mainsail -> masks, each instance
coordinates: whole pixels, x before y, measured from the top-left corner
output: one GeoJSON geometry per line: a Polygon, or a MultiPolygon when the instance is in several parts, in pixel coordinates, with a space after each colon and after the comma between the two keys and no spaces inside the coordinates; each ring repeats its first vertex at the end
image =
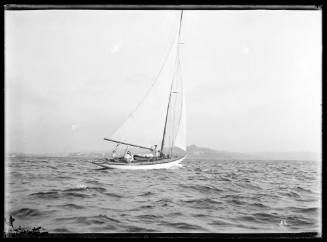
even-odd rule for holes
{"type": "Polygon", "coordinates": [[[112,140],[116,140],[127,143],[134,144],[145,147],[152,147],[156,145],[163,150],[171,150],[173,146],[178,147],[186,152],[186,148],[185,101],[185,96],[183,90],[179,52],[180,44],[180,35],[182,15],[181,15],[178,34],[175,38],[172,46],[158,78],[151,88],[150,92],[145,97],[135,111],[127,119],[123,124],[111,137],[112,140]]]}

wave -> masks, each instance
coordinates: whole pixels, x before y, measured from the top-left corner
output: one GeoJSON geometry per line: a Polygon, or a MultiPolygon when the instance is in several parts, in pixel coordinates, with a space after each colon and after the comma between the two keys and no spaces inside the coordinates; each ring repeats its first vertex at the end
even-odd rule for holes
{"type": "Polygon", "coordinates": [[[247,202],[236,199],[232,199],[228,201],[231,203],[237,205],[243,205],[247,204],[247,202]]]}
{"type": "Polygon", "coordinates": [[[168,222],[164,221],[166,222],[160,222],[159,225],[163,225],[176,228],[176,229],[187,230],[202,230],[202,231],[204,230],[201,226],[192,224],[185,222],[168,222]]]}
{"type": "Polygon", "coordinates": [[[139,207],[140,210],[145,209],[151,209],[156,207],[153,205],[143,205],[139,207]]]}
{"type": "Polygon", "coordinates": [[[64,193],[63,197],[70,197],[85,198],[91,197],[93,196],[81,193],[71,192],[66,192],[68,193],[64,193]]]}
{"type": "Polygon", "coordinates": [[[69,180],[74,179],[74,178],[70,176],[66,176],[60,175],[62,176],[56,176],[56,179],[71,179],[69,180]]]}
{"type": "Polygon", "coordinates": [[[60,197],[60,195],[58,191],[51,191],[47,192],[39,192],[30,194],[29,196],[34,198],[49,199],[56,199],[60,197]]]}
{"type": "Polygon", "coordinates": [[[303,188],[299,186],[298,186],[294,189],[297,191],[301,192],[310,193],[310,194],[314,193],[312,190],[303,188]]]}
{"type": "Polygon", "coordinates": [[[180,184],[179,186],[184,189],[188,189],[201,192],[205,193],[212,192],[219,193],[223,192],[223,190],[212,186],[206,185],[188,185],[180,184]]]}
{"type": "Polygon", "coordinates": [[[286,209],[296,213],[305,214],[318,214],[319,210],[319,208],[315,207],[304,208],[300,207],[290,207],[286,208],[286,209]]]}
{"type": "Polygon", "coordinates": [[[279,192],[280,195],[281,193],[281,195],[293,198],[301,198],[301,196],[296,192],[291,191],[289,192],[279,192]]]}
{"type": "Polygon", "coordinates": [[[63,191],[63,192],[67,192],[82,191],[86,190],[93,191],[102,192],[106,191],[106,189],[102,187],[79,187],[77,188],[72,188],[64,190],[63,191]]]}
{"type": "Polygon", "coordinates": [[[197,207],[207,208],[205,207],[213,204],[217,204],[219,205],[224,203],[217,201],[216,201],[210,198],[203,198],[199,199],[185,200],[184,200],[181,202],[188,204],[193,204],[197,205],[197,207]]]}
{"type": "Polygon", "coordinates": [[[25,176],[25,174],[17,171],[13,171],[12,170],[11,175],[16,178],[20,178],[25,176]]]}
{"type": "Polygon", "coordinates": [[[70,204],[66,204],[58,205],[56,206],[59,207],[71,209],[83,209],[86,207],[78,205],[69,203],[70,204]]]}
{"type": "Polygon", "coordinates": [[[11,213],[12,216],[19,218],[27,218],[40,216],[44,214],[40,210],[36,209],[28,208],[21,208],[17,210],[16,210],[11,213]]]}
{"type": "Polygon", "coordinates": [[[48,165],[45,167],[50,168],[56,170],[58,170],[58,168],[54,166],[48,165]]]}
{"type": "Polygon", "coordinates": [[[230,179],[225,177],[218,177],[218,180],[221,181],[225,181],[229,182],[233,180],[230,179]]]}
{"type": "Polygon", "coordinates": [[[232,223],[219,219],[216,219],[208,224],[212,225],[232,225],[232,223]]]}
{"type": "Polygon", "coordinates": [[[148,191],[148,192],[143,193],[138,196],[151,196],[156,194],[153,193],[148,191]]]}
{"type": "Polygon", "coordinates": [[[247,216],[238,216],[236,219],[236,220],[248,222],[258,222],[258,221],[254,216],[250,215],[245,215],[247,216]]]}
{"type": "Polygon", "coordinates": [[[287,220],[290,225],[294,226],[298,226],[315,225],[317,221],[315,221],[311,219],[306,218],[302,216],[300,217],[301,216],[296,216],[292,215],[294,216],[287,216],[287,220]]]}
{"type": "Polygon", "coordinates": [[[86,180],[86,182],[92,184],[96,185],[100,185],[102,184],[98,181],[94,180],[86,180]]]}
{"type": "Polygon", "coordinates": [[[165,198],[161,199],[160,198],[157,202],[156,200],[156,204],[158,204],[158,205],[163,207],[170,206],[171,206],[172,202],[173,203],[171,199],[165,198]]]}
{"type": "Polygon", "coordinates": [[[118,223],[120,223],[120,221],[116,219],[111,218],[105,215],[99,214],[101,215],[86,217],[88,216],[71,217],[57,218],[54,220],[59,221],[68,221],[73,222],[78,224],[89,225],[96,225],[103,224],[111,222],[118,223]]]}
{"type": "Polygon", "coordinates": [[[42,199],[58,199],[64,197],[69,197],[86,198],[91,196],[83,193],[69,192],[65,191],[65,192],[54,191],[50,191],[48,192],[39,192],[30,194],[29,196],[35,199],[37,198],[42,199]]]}
{"type": "Polygon", "coordinates": [[[262,190],[262,188],[258,186],[247,183],[243,184],[244,183],[240,183],[236,185],[239,185],[237,186],[244,188],[254,190],[262,190]]]}
{"type": "Polygon", "coordinates": [[[90,195],[82,193],[80,192],[89,191],[96,191],[102,193],[105,191],[106,191],[106,189],[101,187],[82,187],[78,188],[72,188],[61,190],[56,189],[48,191],[42,192],[38,192],[30,194],[28,195],[33,198],[46,199],[58,199],[62,197],[76,197],[83,198],[90,197],[90,195]]]}
{"type": "Polygon", "coordinates": [[[163,217],[159,215],[149,214],[144,214],[136,216],[136,218],[144,220],[153,220],[162,218],[163,217]]]}
{"type": "Polygon", "coordinates": [[[119,198],[123,198],[124,197],[118,194],[114,193],[104,192],[106,193],[102,193],[105,195],[111,197],[119,198]]]}
{"type": "Polygon", "coordinates": [[[272,199],[279,199],[280,197],[279,195],[275,194],[268,193],[264,193],[260,192],[262,193],[255,193],[257,194],[253,195],[253,198],[261,200],[259,199],[267,199],[267,198],[271,200],[272,199]]]}
{"type": "Polygon", "coordinates": [[[311,196],[307,197],[299,197],[294,199],[299,202],[303,202],[307,203],[316,202],[320,200],[319,198],[311,196]]]}
{"type": "Polygon", "coordinates": [[[271,207],[269,206],[267,206],[261,203],[254,203],[250,204],[250,205],[260,209],[271,209],[271,207]]]}
{"type": "Polygon", "coordinates": [[[173,212],[168,214],[169,217],[174,217],[181,216],[184,214],[180,212],[173,212]]]}
{"type": "Polygon", "coordinates": [[[252,216],[257,220],[272,223],[270,222],[277,223],[281,220],[281,216],[276,215],[269,213],[271,214],[267,213],[262,213],[263,212],[259,213],[255,213],[250,215],[252,216]]]}

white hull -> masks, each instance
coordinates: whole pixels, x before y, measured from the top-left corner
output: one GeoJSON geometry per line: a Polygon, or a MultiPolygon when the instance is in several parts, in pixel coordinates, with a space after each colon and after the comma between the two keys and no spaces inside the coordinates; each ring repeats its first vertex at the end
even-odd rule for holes
{"type": "Polygon", "coordinates": [[[159,169],[165,169],[180,165],[178,164],[186,158],[186,156],[182,157],[182,158],[168,162],[152,164],[139,164],[135,163],[125,164],[118,164],[98,163],[93,162],[95,164],[102,167],[107,168],[116,169],[135,170],[140,170],[159,169]]]}

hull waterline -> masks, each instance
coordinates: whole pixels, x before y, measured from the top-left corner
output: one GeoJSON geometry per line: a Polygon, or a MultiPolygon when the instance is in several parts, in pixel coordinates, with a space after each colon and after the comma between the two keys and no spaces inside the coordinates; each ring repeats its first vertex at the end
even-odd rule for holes
{"type": "Polygon", "coordinates": [[[140,170],[159,169],[165,169],[170,168],[176,166],[178,166],[180,162],[184,160],[186,157],[185,155],[184,157],[174,160],[167,162],[158,163],[152,164],[139,164],[135,163],[125,164],[115,164],[107,162],[100,163],[92,162],[95,164],[104,168],[115,169],[135,170],[140,170]]]}

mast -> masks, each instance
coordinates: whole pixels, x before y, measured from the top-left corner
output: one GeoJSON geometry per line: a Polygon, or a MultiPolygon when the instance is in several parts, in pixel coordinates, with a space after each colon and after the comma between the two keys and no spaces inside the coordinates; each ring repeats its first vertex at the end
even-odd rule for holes
{"type": "Polygon", "coordinates": [[[160,153],[163,154],[164,142],[165,138],[166,128],[168,116],[169,108],[171,99],[172,89],[172,82],[171,84],[169,98],[167,109],[165,123],[164,129],[163,136],[162,140],[160,153]]]}
{"type": "MultiPolygon", "coordinates": [[[[163,151],[165,138],[167,123],[169,110],[171,99],[172,89],[173,83],[173,79],[171,83],[171,84],[169,97],[167,109],[165,121],[163,136],[161,144],[161,147],[160,154],[163,154],[163,151]]],[[[183,10],[181,12],[180,18],[179,31],[178,38],[177,55],[177,59],[179,55],[179,44],[180,40],[181,26],[182,22],[183,10]]]]}

